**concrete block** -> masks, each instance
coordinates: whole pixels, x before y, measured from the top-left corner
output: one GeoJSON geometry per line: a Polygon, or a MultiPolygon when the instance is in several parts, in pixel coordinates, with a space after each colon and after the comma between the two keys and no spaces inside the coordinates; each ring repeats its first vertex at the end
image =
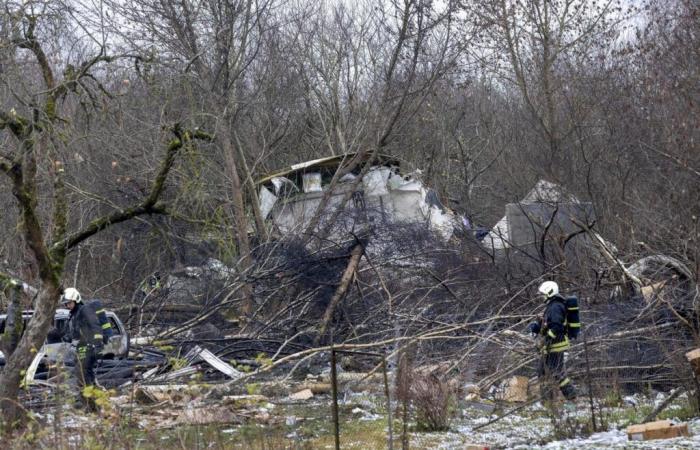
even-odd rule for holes
{"type": "Polygon", "coordinates": [[[566,236],[581,229],[571,221],[572,216],[581,222],[590,223],[594,218],[592,203],[559,203],[555,205],[543,203],[518,204],[506,204],[506,215],[508,223],[511,244],[517,247],[536,244],[542,239],[542,235],[548,223],[552,221],[548,229],[547,239],[552,239],[558,236],[566,236]]]}

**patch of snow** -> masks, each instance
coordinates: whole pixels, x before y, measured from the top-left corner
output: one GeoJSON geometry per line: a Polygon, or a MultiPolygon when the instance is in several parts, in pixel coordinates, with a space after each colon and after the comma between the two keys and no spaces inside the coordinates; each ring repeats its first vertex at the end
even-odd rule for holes
{"type": "Polygon", "coordinates": [[[378,414],[368,413],[367,414],[359,419],[361,421],[373,421],[378,420],[383,418],[383,416],[378,414]]]}
{"type": "Polygon", "coordinates": [[[627,396],[623,398],[624,403],[636,408],[638,405],[638,400],[633,396],[627,396]]]}

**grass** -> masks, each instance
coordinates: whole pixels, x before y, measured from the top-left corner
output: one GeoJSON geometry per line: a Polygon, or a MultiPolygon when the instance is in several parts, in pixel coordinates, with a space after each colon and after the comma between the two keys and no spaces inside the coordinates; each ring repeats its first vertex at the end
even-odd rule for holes
{"type": "MultiPolygon", "coordinates": [[[[293,405],[280,405],[272,410],[279,420],[267,425],[251,423],[246,425],[220,424],[205,426],[179,426],[175,428],[149,431],[141,428],[137,423],[129,422],[126,415],[119,416],[115,413],[106,418],[96,415],[68,421],[70,427],[58,428],[36,421],[11,441],[5,441],[2,448],[17,450],[48,448],[60,450],[75,449],[99,450],[106,449],[160,450],[166,449],[258,449],[262,450],[293,449],[298,450],[335,448],[330,406],[325,401],[319,404],[293,405]],[[298,417],[297,422],[289,426],[285,422],[285,417],[298,417]]],[[[369,397],[363,401],[360,397],[353,399],[362,402],[342,405],[340,409],[340,441],[343,449],[387,449],[387,422],[383,411],[379,408],[370,408],[369,397]],[[365,421],[351,410],[357,406],[371,410],[381,417],[365,421]]],[[[445,433],[411,433],[411,449],[425,450],[434,448],[444,441],[445,433]]],[[[400,445],[400,421],[396,420],[394,424],[395,447],[400,445]]],[[[452,435],[451,440],[464,441],[458,435],[452,435]]]]}
{"type": "MultiPolygon", "coordinates": [[[[249,423],[245,425],[223,424],[204,426],[179,426],[170,429],[144,430],[143,426],[129,420],[128,414],[119,415],[116,411],[104,416],[92,416],[88,419],[69,419],[70,428],[56,428],[36,420],[23,433],[10,442],[4,440],[2,448],[23,450],[40,448],[101,450],[106,449],[154,450],[199,449],[257,449],[261,450],[294,449],[304,450],[334,448],[333,426],[328,398],[320,398],[315,403],[299,405],[279,405],[271,410],[274,419],[268,424],[249,423]],[[291,417],[297,418],[288,425],[285,420],[291,417]]],[[[546,412],[535,409],[525,409],[510,421],[495,423],[484,433],[469,434],[452,432],[415,432],[415,424],[410,428],[410,449],[426,450],[447,445],[451,448],[461,448],[468,442],[482,439],[508,442],[528,430],[535,428],[545,434],[531,434],[529,443],[535,444],[536,438],[546,442],[556,437],[547,426],[546,412]]],[[[343,449],[387,449],[387,422],[382,402],[369,395],[352,397],[352,402],[340,406],[340,442],[343,449]],[[363,419],[351,409],[358,407],[376,414],[376,418],[363,419]]],[[[610,425],[621,427],[640,422],[652,409],[652,405],[641,405],[637,407],[604,407],[604,420],[610,425]]],[[[659,419],[670,418],[685,420],[695,417],[696,413],[687,399],[680,399],[660,414],[659,419]]],[[[582,413],[570,419],[576,423],[563,424],[576,428],[586,426],[590,415],[582,413]]],[[[401,423],[397,418],[394,423],[394,448],[400,447],[401,423]]],[[[258,406],[254,403],[240,406],[249,409],[258,406]]],[[[475,418],[472,414],[468,414],[468,421],[475,418]]],[[[464,423],[462,418],[456,421],[464,423]]]]}
{"type": "MultiPolygon", "coordinates": [[[[653,411],[654,405],[641,405],[635,408],[631,407],[609,409],[605,411],[604,418],[609,424],[615,424],[621,428],[640,423],[653,411]]],[[[659,413],[655,420],[659,420],[672,419],[682,421],[686,421],[697,417],[697,411],[687,399],[682,399],[675,402],[659,413]]]]}

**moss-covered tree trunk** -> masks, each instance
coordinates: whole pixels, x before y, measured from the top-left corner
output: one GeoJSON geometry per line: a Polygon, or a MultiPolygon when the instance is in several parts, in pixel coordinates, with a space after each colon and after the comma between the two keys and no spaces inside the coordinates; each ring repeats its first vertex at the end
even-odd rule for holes
{"type": "Polygon", "coordinates": [[[15,428],[24,422],[24,410],[18,402],[18,397],[22,375],[24,371],[30,364],[36,353],[42,346],[53,320],[55,310],[60,294],[58,279],[54,278],[54,282],[45,283],[40,291],[36,301],[34,314],[14,352],[6,358],[6,364],[0,378],[0,413],[2,414],[3,428],[15,428]]]}
{"type": "Polygon", "coordinates": [[[4,332],[0,338],[0,349],[6,357],[13,353],[19,341],[23,327],[21,302],[20,297],[21,284],[15,280],[11,279],[0,279],[0,284],[4,293],[8,299],[8,305],[6,315],[4,332]]]}
{"type": "MultiPolygon", "coordinates": [[[[170,141],[159,171],[154,179],[149,195],[138,205],[123,209],[91,221],[86,227],[71,234],[66,231],[66,214],[68,209],[62,179],[63,168],[61,164],[56,164],[53,209],[53,232],[50,239],[44,234],[36,212],[36,178],[27,175],[22,166],[10,167],[6,165],[0,168],[12,179],[14,186],[13,192],[20,209],[23,234],[38,264],[41,287],[33,305],[34,313],[13,353],[6,358],[6,365],[0,376],[0,410],[4,430],[15,428],[23,423],[23,411],[18,402],[18,396],[22,374],[44,343],[53,321],[55,312],[61,293],[61,281],[64,269],[65,256],[68,250],[112,225],[123,222],[144,214],[158,214],[167,212],[163,204],[158,203],[178,151],[193,139],[211,139],[201,131],[191,132],[182,130],[177,125],[172,129],[176,137],[170,141]]],[[[28,134],[22,137],[23,145],[34,145],[28,134]]],[[[36,148],[24,148],[30,154],[37,152],[36,148]]],[[[31,157],[26,159],[31,167],[31,157]]]]}
{"type": "MultiPolygon", "coordinates": [[[[17,225],[37,266],[39,291],[32,306],[34,312],[19,340],[16,332],[11,332],[7,340],[6,364],[0,375],[0,424],[5,425],[0,432],[22,426],[24,409],[17,403],[22,374],[44,343],[53,321],[60,293],[66,255],[68,251],[106,228],[141,215],[167,213],[166,205],[160,202],[166,181],[180,149],[195,139],[211,140],[210,136],[199,130],[192,132],[183,129],[177,124],[170,129],[176,137],[168,143],[167,150],[148,193],[138,204],[123,208],[117,207],[113,212],[91,221],[82,229],[69,234],[67,216],[69,208],[63,182],[64,168],[52,145],[67,140],[62,125],[68,122],[59,116],[59,100],[72,93],[84,93],[88,88],[81,81],[87,78],[100,84],[89,72],[98,64],[110,62],[116,59],[101,49],[98,55],[84,61],[77,70],[70,65],[64,69],[61,83],[57,82],[51,62],[44,52],[39,35],[35,30],[44,17],[34,13],[32,9],[17,7],[12,17],[18,31],[9,41],[3,41],[12,50],[25,49],[32,55],[40,70],[43,86],[35,86],[37,91],[8,110],[0,109],[0,130],[14,137],[14,146],[5,140],[0,158],[0,172],[7,176],[12,186],[12,193],[18,206],[17,225]],[[42,183],[53,180],[53,199],[47,200],[38,194],[39,178],[42,183]],[[51,218],[42,223],[39,211],[51,211],[51,218]]],[[[0,274],[4,286],[10,277],[0,274]]],[[[104,86],[100,86],[99,92],[106,92],[104,86]]],[[[95,92],[87,92],[92,99],[95,92]]]]}

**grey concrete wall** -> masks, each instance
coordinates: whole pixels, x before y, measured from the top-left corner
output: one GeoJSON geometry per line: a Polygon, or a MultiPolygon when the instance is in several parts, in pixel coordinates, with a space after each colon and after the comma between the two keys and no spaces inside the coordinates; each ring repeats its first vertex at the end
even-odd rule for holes
{"type": "Polygon", "coordinates": [[[506,214],[509,226],[509,233],[511,245],[519,247],[541,242],[543,231],[554,214],[554,220],[547,233],[547,241],[579,231],[579,227],[574,224],[570,218],[574,217],[578,220],[585,223],[591,223],[594,219],[593,209],[591,203],[561,203],[557,205],[542,203],[534,203],[530,204],[506,204],[506,214]]]}

